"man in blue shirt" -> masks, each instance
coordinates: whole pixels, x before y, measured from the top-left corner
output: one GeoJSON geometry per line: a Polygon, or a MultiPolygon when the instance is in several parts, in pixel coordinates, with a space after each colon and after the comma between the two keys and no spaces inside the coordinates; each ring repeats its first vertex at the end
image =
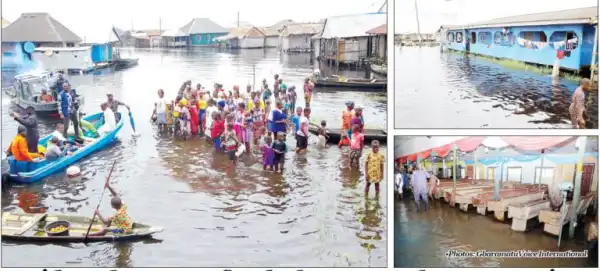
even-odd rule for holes
{"type": "Polygon", "coordinates": [[[300,127],[300,122],[299,124],[300,119],[302,116],[302,107],[298,107],[297,109],[296,107],[296,114],[292,117],[292,121],[294,125],[294,133],[295,135],[298,131],[300,127]]]}
{"type": "Polygon", "coordinates": [[[76,95],[77,94],[71,91],[71,87],[69,83],[63,83],[63,91],[59,92],[57,103],[58,101],[58,105],[59,113],[61,118],[64,122],[64,128],[63,132],[66,139],[67,133],[70,123],[73,122],[75,135],[76,138],[79,138],[79,122],[78,109],[79,107],[76,95]]]}

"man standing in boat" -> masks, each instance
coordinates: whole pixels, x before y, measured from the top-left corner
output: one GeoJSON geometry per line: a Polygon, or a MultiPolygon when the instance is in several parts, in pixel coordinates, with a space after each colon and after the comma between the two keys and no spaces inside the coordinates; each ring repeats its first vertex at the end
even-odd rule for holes
{"type": "Polygon", "coordinates": [[[64,128],[63,133],[66,138],[67,136],[68,129],[71,121],[72,123],[73,121],[75,136],[78,139],[79,135],[78,105],[74,93],[70,93],[70,85],[67,83],[63,83],[63,90],[59,93],[57,101],[60,118],[64,120],[64,128]]]}
{"type": "Polygon", "coordinates": [[[118,106],[125,106],[129,112],[130,108],[130,106],[118,100],[115,100],[113,94],[109,92],[108,94],[107,92],[107,100],[106,105],[114,112],[116,121],[118,123],[120,120],[120,118],[118,114],[118,106]]]}
{"type": "Polygon", "coordinates": [[[14,113],[10,113],[10,115],[16,121],[25,127],[27,131],[26,136],[26,140],[29,153],[38,153],[38,145],[39,137],[38,124],[37,119],[35,115],[35,110],[32,106],[28,106],[25,111],[25,116],[21,117],[14,113]]]}

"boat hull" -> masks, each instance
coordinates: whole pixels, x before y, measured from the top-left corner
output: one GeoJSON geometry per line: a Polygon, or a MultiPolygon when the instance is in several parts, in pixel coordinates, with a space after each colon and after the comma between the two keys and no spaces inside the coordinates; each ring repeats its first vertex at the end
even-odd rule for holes
{"type": "MultiPolygon", "coordinates": [[[[72,243],[82,242],[133,241],[151,238],[152,235],[163,231],[162,227],[154,227],[140,223],[134,223],[132,233],[128,234],[118,234],[108,233],[104,236],[88,236],[87,241],[85,237],[91,221],[89,217],[61,214],[38,214],[16,213],[6,212],[2,214],[2,241],[6,240],[26,242],[34,242],[57,243],[61,242],[72,243]],[[55,221],[68,221],[71,225],[68,236],[48,236],[44,229],[46,225],[55,221]]],[[[104,228],[102,224],[97,218],[92,225],[91,232],[96,232],[104,228]]]]}
{"type": "MultiPolygon", "coordinates": [[[[115,129],[111,132],[104,135],[76,151],[72,155],[63,157],[55,161],[48,161],[44,159],[37,162],[25,162],[17,161],[12,157],[8,158],[10,178],[11,182],[20,183],[35,183],[77,162],[83,158],[93,153],[110,145],[115,139],[117,134],[124,125],[124,119],[122,116],[115,129]]],[[[83,119],[90,122],[93,122],[101,118],[104,113],[97,113],[97,114],[87,116],[83,119]]],[[[39,140],[40,144],[45,145],[52,135],[48,135],[39,140]]]]}
{"type": "Polygon", "coordinates": [[[372,73],[383,76],[387,76],[387,67],[382,65],[370,64],[370,66],[369,66],[372,73]]]}
{"type": "Polygon", "coordinates": [[[115,61],[115,70],[121,70],[125,69],[138,65],[138,59],[120,59],[115,61]]]}
{"type": "MultiPolygon", "coordinates": [[[[367,143],[374,140],[378,140],[381,144],[387,144],[387,134],[382,130],[369,129],[365,129],[364,133],[364,137],[365,143],[367,143]]],[[[336,144],[340,141],[341,137],[341,133],[340,129],[329,129],[328,134],[327,132],[328,138],[327,143],[336,144]]],[[[314,126],[309,127],[309,132],[316,135],[318,127],[314,126]]]]}
{"type": "Polygon", "coordinates": [[[363,91],[376,92],[387,92],[387,81],[382,80],[380,79],[373,83],[365,81],[366,82],[346,82],[337,80],[333,80],[317,79],[315,83],[315,88],[339,88],[354,89],[363,91]]]}

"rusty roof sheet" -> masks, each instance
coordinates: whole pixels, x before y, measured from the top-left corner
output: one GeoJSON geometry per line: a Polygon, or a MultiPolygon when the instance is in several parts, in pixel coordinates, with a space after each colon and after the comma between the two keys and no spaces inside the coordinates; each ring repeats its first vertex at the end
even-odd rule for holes
{"type": "Polygon", "coordinates": [[[298,35],[313,35],[321,32],[323,28],[323,24],[317,23],[296,23],[298,24],[294,24],[286,25],[281,31],[281,35],[283,36],[298,35]]]}
{"type": "Polygon", "coordinates": [[[367,31],[366,32],[367,34],[376,35],[380,35],[387,34],[387,24],[383,24],[379,26],[374,28],[367,31]]]}

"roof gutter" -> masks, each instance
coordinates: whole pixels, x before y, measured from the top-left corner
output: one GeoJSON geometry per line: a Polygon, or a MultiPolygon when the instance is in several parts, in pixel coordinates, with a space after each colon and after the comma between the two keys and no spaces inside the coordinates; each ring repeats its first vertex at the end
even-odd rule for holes
{"type": "Polygon", "coordinates": [[[459,30],[467,29],[490,28],[500,28],[509,27],[530,26],[534,26],[557,25],[561,25],[584,24],[593,24],[593,18],[587,18],[585,19],[573,19],[569,20],[547,21],[520,22],[516,23],[496,24],[481,24],[467,25],[454,27],[446,28],[446,30],[459,30]]]}

